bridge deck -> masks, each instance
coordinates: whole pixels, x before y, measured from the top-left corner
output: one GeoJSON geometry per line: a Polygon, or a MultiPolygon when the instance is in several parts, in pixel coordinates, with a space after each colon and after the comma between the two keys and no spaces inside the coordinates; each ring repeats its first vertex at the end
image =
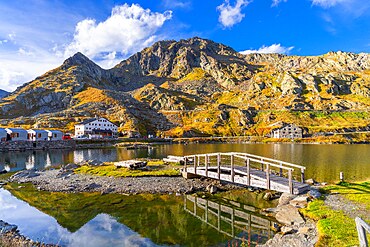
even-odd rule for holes
{"type": "MultiPolygon", "coordinates": [[[[220,176],[222,181],[232,182],[243,185],[247,185],[260,188],[267,189],[267,181],[265,172],[257,169],[251,168],[250,171],[250,175],[251,179],[250,184],[248,184],[247,171],[247,167],[241,167],[235,166],[234,168],[235,172],[234,181],[232,181],[231,176],[231,166],[222,166],[220,176]]],[[[289,179],[284,177],[279,176],[274,174],[270,174],[270,189],[281,192],[290,192],[289,187],[289,179]]],[[[192,167],[187,168],[187,172],[193,174],[211,178],[218,179],[217,167],[211,166],[213,167],[208,167],[208,176],[206,176],[205,167],[197,167],[196,172],[194,172],[194,168],[192,167]]],[[[308,190],[310,185],[293,180],[293,194],[300,194],[308,190]]]]}
{"type": "Polygon", "coordinates": [[[217,154],[205,154],[189,156],[185,156],[185,162],[184,171],[188,173],[234,183],[244,185],[273,190],[281,192],[286,192],[294,194],[300,194],[310,189],[310,186],[304,183],[304,167],[289,163],[270,159],[253,155],[237,153],[221,153],[217,154]],[[302,182],[295,181],[293,178],[293,174],[294,168],[299,168],[301,172],[301,176],[302,182]],[[209,158],[216,157],[217,159],[217,165],[215,166],[209,158]],[[236,162],[241,163],[245,162],[245,166],[235,164],[236,162]],[[254,167],[262,165],[261,169],[254,167]],[[191,166],[187,166],[190,162],[191,166]]]}

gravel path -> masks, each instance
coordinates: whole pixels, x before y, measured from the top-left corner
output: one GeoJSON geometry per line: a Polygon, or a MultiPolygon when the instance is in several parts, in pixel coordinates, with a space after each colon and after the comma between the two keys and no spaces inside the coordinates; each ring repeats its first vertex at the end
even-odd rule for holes
{"type": "Polygon", "coordinates": [[[211,184],[214,185],[223,190],[229,190],[241,187],[229,184],[223,185],[214,180],[200,179],[191,179],[187,180],[182,177],[131,177],[121,178],[97,176],[69,173],[62,176],[59,170],[48,170],[46,171],[34,171],[31,176],[21,177],[13,177],[11,181],[22,183],[30,182],[36,186],[39,190],[58,192],[90,192],[113,193],[133,194],[144,193],[157,193],[161,194],[176,193],[187,193],[199,191],[205,191],[207,186],[211,184]]]}
{"type": "Polygon", "coordinates": [[[341,210],[347,215],[351,218],[361,217],[362,219],[366,220],[370,220],[370,210],[367,210],[365,206],[363,205],[358,204],[347,199],[341,195],[339,194],[331,194],[327,195],[325,200],[325,204],[335,210],[341,210]]]}

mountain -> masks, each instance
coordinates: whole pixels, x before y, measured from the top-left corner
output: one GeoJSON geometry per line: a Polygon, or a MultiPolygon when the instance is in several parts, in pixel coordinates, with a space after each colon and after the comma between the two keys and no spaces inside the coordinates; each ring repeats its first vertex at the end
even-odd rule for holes
{"type": "Polygon", "coordinates": [[[0,89],[0,99],[5,97],[10,93],[6,91],[0,89]]]}
{"type": "Polygon", "coordinates": [[[270,124],[279,121],[292,122],[305,127],[309,133],[324,131],[339,131],[346,128],[365,129],[370,127],[370,54],[362,53],[330,52],[320,56],[289,56],[278,54],[255,54],[243,55],[225,45],[196,37],[191,39],[176,41],[160,41],[122,61],[110,70],[104,70],[80,52],[69,58],[59,67],[22,86],[0,101],[0,124],[5,125],[22,125],[36,127],[54,127],[72,129],[74,123],[94,115],[105,116],[120,125],[121,131],[156,132],[166,135],[214,135],[267,134],[270,124]]]}

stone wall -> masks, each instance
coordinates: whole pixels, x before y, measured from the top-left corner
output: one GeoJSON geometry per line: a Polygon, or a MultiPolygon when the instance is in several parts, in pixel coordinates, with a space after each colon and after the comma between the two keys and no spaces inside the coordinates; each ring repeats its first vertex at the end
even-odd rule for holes
{"type": "Polygon", "coordinates": [[[58,149],[75,149],[76,147],[76,141],[72,140],[59,140],[57,141],[14,141],[0,142],[0,152],[15,151],[36,150],[58,149]]]}

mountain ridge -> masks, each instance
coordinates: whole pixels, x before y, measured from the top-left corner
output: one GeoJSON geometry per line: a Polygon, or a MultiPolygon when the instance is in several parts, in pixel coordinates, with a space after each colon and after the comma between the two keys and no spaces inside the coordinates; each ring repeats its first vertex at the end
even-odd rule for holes
{"type": "MultiPolygon", "coordinates": [[[[293,121],[294,111],[343,112],[347,111],[370,112],[370,53],[361,53],[331,52],[318,56],[292,56],[277,54],[241,54],[230,47],[210,40],[195,37],[178,41],[173,40],[159,41],[126,59],[110,69],[103,69],[81,53],[77,53],[64,61],[62,65],[25,84],[0,101],[0,117],[3,125],[20,123],[35,126],[52,126],[71,129],[74,122],[96,114],[105,116],[119,124],[122,131],[157,132],[180,135],[187,133],[236,135],[266,125],[273,120],[282,120],[281,116],[289,112],[289,120],[293,121]],[[270,111],[270,116],[260,116],[264,111],[270,111]],[[55,119],[64,119],[59,124],[55,119]],[[281,112],[274,115],[274,111],[281,112]]],[[[353,125],[363,128],[370,125],[368,114],[353,125]]],[[[309,126],[309,132],[315,132],[320,123],[313,121],[309,126]]],[[[337,128],[350,127],[344,121],[337,128]]],[[[295,122],[303,121],[300,115],[295,122]]]]}

